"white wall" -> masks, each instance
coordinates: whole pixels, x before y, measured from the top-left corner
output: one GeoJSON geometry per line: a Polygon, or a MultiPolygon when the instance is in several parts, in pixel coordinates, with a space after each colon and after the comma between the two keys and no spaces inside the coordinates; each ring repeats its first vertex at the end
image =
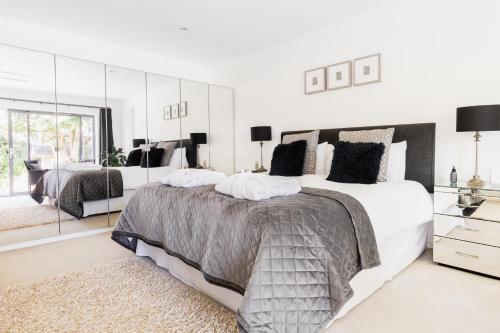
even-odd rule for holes
{"type": "Polygon", "coordinates": [[[208,82],[212,82],[212,69],[206,66],[190,63],[175,59],[120,46],[102,42],[84,37],[70,34],[65,32],[47,28],[12,19],[0,18],[0,43],[43,51],[51,53],[119,66],[155,73],[208,82]]]}
{"type": "MultiPolygon", "coordinates": [[[[473,144],[472,133],[455,133],[455,111],[457,106],[500,103],[500,47],[498,42],[500,5],[498,1],[436,1],[425,0],[421,1],[404,1],[341,22],[297,39],[257,53],[216,69],[215,81],[235,87],[236,169],[251,168],[259,157],[258,143],[250,142],[250,126],[272,125],[274,142],[265,143],[265,166],[269,166],[273,148],[278,142],[280,132],[286,130],[426,122],[437,122],[436,155],[436,179],[447,179],[452,166],[456,164],[460,178],[469,178],[473,170],[473,144]],[[382,83],[310,95],[303,94],[303,71],[310,69],[371,54],[382,52],[382,83]]],[[[487,176],[492,165],[500,165],[500,156],[497,147],[500,142],[500,133],[483,133],[480,167],[482,176],[487,176]]]]}

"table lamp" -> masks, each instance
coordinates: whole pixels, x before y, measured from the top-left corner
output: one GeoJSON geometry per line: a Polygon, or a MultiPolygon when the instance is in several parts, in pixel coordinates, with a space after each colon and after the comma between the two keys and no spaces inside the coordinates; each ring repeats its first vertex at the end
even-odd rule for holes
{"type": "Polygon", "coordinates": [[[199,169],[203,168],[200,164],[199,151],[200,147],[198,146],[201,144],[206,144],[207,142],[207,134],[205,133],[190,133],[190,138],[193,145],[194,143],[197,147],[197,157],[196,166],[195,168],[199,169]]]}
{"type": "Polygon", "coordinates": [[[261,162],[260,167],[256,170],[253,171],[255,172],[265,172],[268,170],[263,167],[263,155],[262,151],[263,147],[263,141],[271,141],[272,137],[271,126],[257,126],[255,127],[251,127],[251,142],[260,141],[261,153],[261,162]]]}
{"type": "Polygon", "coordinates": [[[480,177],[478,173],[478,152],[480,137],[481,139],[480,131],[500,131],[500,105],[480,105],[478,106],[469,106],[457,108],[456,125],[456,132],[475,132],[474,139],[475,137],[475,173],[472,179],[467,182],[468,187],[482,187],[485,183],[480,177]]]}

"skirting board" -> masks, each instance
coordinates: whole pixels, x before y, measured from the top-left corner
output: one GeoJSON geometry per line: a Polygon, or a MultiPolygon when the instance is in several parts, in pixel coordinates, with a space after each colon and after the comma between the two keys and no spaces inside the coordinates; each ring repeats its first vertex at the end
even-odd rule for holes
{"type": "Polygon", "coordinates": [[[101,228],[85,231],[51,237],[44,238],[28,241],[22,242],[6,245],[0,246],[0,253],[10,251],[26,248],[42,245],[53,243],[61,241],[79,238],[98,234],[110,232],[113,230],[113,227],[108,227],[104,228],[101,228]]]}

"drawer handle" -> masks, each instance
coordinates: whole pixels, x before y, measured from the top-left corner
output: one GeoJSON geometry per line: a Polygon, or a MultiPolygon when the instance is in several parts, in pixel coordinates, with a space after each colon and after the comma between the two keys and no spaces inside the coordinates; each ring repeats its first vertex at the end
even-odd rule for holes
{"type": "Polygon", "coordinates": [[[475,259],[479,259],[479,256],[475,255],[473,255],[457,251],[454,253],[459,256],[471,258],[475,259]]]}
{"type": "Polygon", "coordinates": [[[474,232],[481,232],[479,231],[481,230],[472,228],[460,226],[459,228],[465,231],[474,232]]]}

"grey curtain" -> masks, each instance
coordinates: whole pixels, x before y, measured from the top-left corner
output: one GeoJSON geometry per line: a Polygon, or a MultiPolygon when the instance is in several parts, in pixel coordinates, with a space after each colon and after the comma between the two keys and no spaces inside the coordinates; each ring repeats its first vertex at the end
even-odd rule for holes
{"type": "Polygon", "coordinates": [[[111,108],[100,108],[99,117],[99,122],[100,126],[99,128],[100,148],[99,153],[101,163],[106,156],[111,151],[114,144],[113,136],[112,119],[112,112],[111,108]]]}

